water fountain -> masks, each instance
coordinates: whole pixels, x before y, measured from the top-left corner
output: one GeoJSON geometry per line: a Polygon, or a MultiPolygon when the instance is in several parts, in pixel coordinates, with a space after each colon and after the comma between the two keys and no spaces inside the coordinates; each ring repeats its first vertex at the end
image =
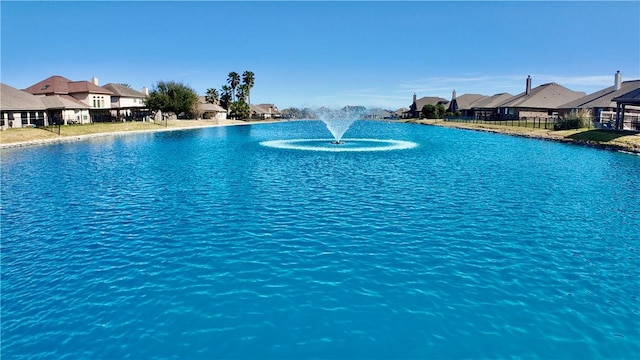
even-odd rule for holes
{"type": "Polygon", "coordinates": [[[362,107],[351,107],[347,106],[339,110],[335,110],[324,107],[319,108],[314,111],[317,118],[322,121],[333,137],[332,139],[300,139],[263,141],[261,145],[270,147],[287,149],[320,151],[333,152],[357,152],[380,151],[406,149],[412,148],[418,145],[413,142],[398,140],[388,140],[364,138],[351,138],[347,139],[343,138],[345,134],[356,121],[363,121],[362,118],[366,109],[362,107]]]}
{"type": "Polygon", "coordinates": [[[337,145],[342,145],[346,143],[341,139],[355,121],[362,117],[362,108],[358,107],[345,107],[339,110],[333,110],[326,108],[321,108],[316,111],[316,114],[320,120],[324,123],[335,139],[330,144],[337,145]]]}

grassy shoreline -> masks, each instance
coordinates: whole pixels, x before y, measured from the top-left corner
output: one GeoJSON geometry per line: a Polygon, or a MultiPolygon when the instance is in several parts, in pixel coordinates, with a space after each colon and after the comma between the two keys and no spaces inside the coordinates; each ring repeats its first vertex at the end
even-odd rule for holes
{"type": "Polygon", "coordinates": [[[640,155],[640,133],[629,131],[623,131],[592,129],[558,130],[552,130],[522,127],[487,124],[466,123],[456,122],[446,122],[440,119],[436,120],[424,120],[410,119],[405,122],[410,123],[429,125],[496,133],[552,141],[570,143],[583,146],[594,147],[607,150],[631,153],[636,155],[640,155]]]}
{"type": "Polygon", "coordinates": [[[64,126],[60,127],[60,134],[57,133],[58,129],[56,128],[49,130],[42,128],[19,128],[0,131],[0,149],[18,147],[40,145],[76,141],[93,138],[138,133],[143,133],[169,131],[208,127],[242,125],[257,123],[237,120],[170,120],[162,123],[140,122],[110,123],[97,123],[93,124],[64,126]]]}
{"type": "MultiPolygon", "coordinates": [[[[139,122],[115,123],[101,123],[97,124],[64,126],[60,128],[60,136],[56,133],[40,128],[20,128],[0,131],[0,149],[76,141],[92,138],[146,132],[171,131],[207,127],[242,125],[275,122],[273,121],[207,120],[171,120],[161,123],[139,122]]],[[[411,119],[402,121],[408,123],[481,131],[553,141],[570,143],[615,151],[625,152],[640,155],[640,133],[621,131],[590,129],[566,130],[558,131],[520,127],[486,124],[446,122],[442,120],[423,120],[411,119]]]]}

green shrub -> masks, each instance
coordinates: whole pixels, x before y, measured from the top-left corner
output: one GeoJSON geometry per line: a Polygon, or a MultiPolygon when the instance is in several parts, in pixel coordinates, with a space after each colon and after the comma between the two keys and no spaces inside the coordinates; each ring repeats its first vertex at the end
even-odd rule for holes
{"type": "Polygon", "coordinates": [[[554,124],[554,130],[566,130],[570,129],[591,128],[591,118],[588,109],[581,109],[576,112],[573,112],[569,115],[560,120],[558,123],[554,124]]]}

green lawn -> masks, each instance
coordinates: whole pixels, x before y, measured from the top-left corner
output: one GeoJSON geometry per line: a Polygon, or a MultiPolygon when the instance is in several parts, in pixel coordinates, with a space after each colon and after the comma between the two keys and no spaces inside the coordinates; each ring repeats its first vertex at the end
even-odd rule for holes
{"type": "Polygon", "coordinates": [[[70,125],[57,127],[39,128],[16,128],[0,131],[0,144],[7,144],[21,142],[34,141],[77,136],[107,133],[135,131],[148,131],[157,130],[165,128],[175,128],[173,129],[212,125],[216,124],[215,120],[210,121],[206,120],[169,120],[167,123],[163,122],[158,123],[142,122],[97,123],[81,125],[70,125]]]}

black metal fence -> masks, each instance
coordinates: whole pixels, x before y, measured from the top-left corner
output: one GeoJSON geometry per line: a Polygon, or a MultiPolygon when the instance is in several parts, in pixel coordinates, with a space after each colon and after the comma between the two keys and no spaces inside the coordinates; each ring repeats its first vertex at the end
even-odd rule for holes
{"type": "MultiPolygon", "coordinates": [[[[580,121],[580,124],[576,124],[577,119],[565,119],[557,117],[543,117],[525,118],[519,119],[515,118],[511,119],[486,119],[471,117],[448,117],[443,120],[450,122],[455,122],[481,124],[486,124],[544,129],[553,130],[561,130],[581,128],[616,129],[616,124],[615,120],[606,120],[600,121],[592,116],[580,121]]],[[[628,116],[624,118],[623,130],[640,131],[640,119],[637,117],[628,116]]]]}
{"type": "Polygon", "coordinates": [[[443,120],[451,122],[472,123],[477,124],[488,124],[506,126],[526,127],[530,128],[547,129],[551,130],[561,128],[563,125],[562,119],[555,117],[540,117],[516,119],[481,119],[473,117],[450,117],[443,120]]]}

